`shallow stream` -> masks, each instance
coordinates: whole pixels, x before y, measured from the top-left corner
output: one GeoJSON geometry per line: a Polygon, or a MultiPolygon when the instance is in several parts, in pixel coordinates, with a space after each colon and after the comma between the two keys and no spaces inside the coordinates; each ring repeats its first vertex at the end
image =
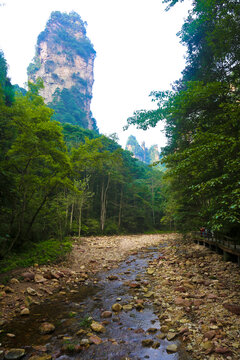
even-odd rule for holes
{"type": "Polygon", "coordinates": [[[118,360],[129,359],[190,360],[179,339],[170,342],[165,339],[159,339],[160,325],[153,302],[153,298],[146,298],[143,288],[151,285],[151,275],[145,273],[150,261],[159,256],[164,245],[160,246],[148,248],[129,257],[117,267],[108,271],[99,274],[97,284],[89,282],[80,286],[77,292],[69,292],[65,295],[55,295],[40,305],[32,305],[29,317],[18,317],[4,327],[4,332],[0,338],[1,346],[5,348],[21,348],[26,350],[26,355],[21,359],[25,360],[34,355],[41,356],[48,354],[59,360],[92,359],[106,360],[111,359],[118,360]],[[99,334],[94,334],[101,338],[101,343],[84,346],[80,346],[82,339],[89,339],[89,332],[93,332],[87,325],[89,316],[98,322],[103,322],[106,332],[99,334]],[[101,312],[106,311],[112,311],[112,306],[115,302],[124,305],[130,305],[129,310],[123,310],[118,313],[113,313],[112,317],[105,319],[101,318],[101,312]],[[40,335],[38,326],[45,321],[54,324],[56,328],[52,334],[40,335]],[[178,353],[168,353],[166,349],[168,345],[173,343],[178,345],[178,353]],[[144,308],[139,312],[135,307],[137,299],[144,299],[144,308]],[[141,340],[152,339],[157,348],[144,346],[141,340]],[[86,330],[80,337],[77,332],[81,329],[86,330]],[[5,333],[13,333],[15,337],[7,337],[5,333]],[[139,288],[131,287],[131,284],[139,284],[139,288]],[[147,329],[153,329],[150,333],[147,329]]]}

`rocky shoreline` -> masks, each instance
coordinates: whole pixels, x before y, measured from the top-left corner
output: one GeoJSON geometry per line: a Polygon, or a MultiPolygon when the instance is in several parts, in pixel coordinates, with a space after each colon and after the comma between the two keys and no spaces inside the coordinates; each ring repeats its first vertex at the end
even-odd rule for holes
{"type": "Polygon", "coordinates": [[[150,263],[149,272],[151,269],[155,302],[160,322],[162,326],[161,330],[164,334],[171,332],[173,336],[181,335],[187,349],[194,359],[207,359],[214,360],[221,359],[240,360],[240,270],[237,264],[223,261],[221,256],[202,246],[196,245],[192,241],[174,240],[163,252],[157,261],[150,263]]]}

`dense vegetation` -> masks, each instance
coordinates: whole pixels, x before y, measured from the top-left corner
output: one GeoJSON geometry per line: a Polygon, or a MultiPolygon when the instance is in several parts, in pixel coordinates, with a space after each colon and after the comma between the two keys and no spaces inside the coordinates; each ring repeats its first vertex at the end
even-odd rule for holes
{"type": "MultiPolygon", "coordinates": [[[[2,52],[0,58],[1,65],[0,82],[0,130],[1,134],[0,173],[1,190],[0,203],[0,258],[5,258],[9,253],[29,249],[34,253],[41,252],[43,242],[49,248],[51,243],[55,254],[57,243],[48,239],[59,239],[64,252],[70,245],[64,242],[66,235],[83,235],[141,232],[159,228],[163,210],[161,182],[161,173],[132,158],[131,154],[120,147],[116,141],[76,125],[66,124],[62,125],[52,119],[53,110],[44,104],[43,98],[37,94],[43,85],[40,79],[36,84],[30,83],[26,95],[19,90],[16,94],[7,75],[7,65],[2,52]]],[[[47,255],[42,259],[46,260],[47,255]]]]}
{"type": "MultiPolygon", "coordinates": [[[[187,230],[205,226],[216,231],[222,231],[234,237],[240,234],[240,121],[239,93],[240,67],[240,5],[238,0],[193,0],[192,8],[179,34],[182,44],[187,47],[186,66],[182,73],[182,78],[175,82],[172,91],[159,91],[152,93],[153,98],[158,104],[158,109],[151,111],[138,111],[128,120],[129,124],[137,124],[139,128],[145,129],[149,126],[154,126],[158,121],[166,120],[166,133],[168,140],[168,144],[164,149],[164,161],[168,169],[165,180],[168,194],[168,201],[165,217],[176,224],[178,228],[187,230]]],[[[179,0],[165,0],[169,9],[179,0]]]]}

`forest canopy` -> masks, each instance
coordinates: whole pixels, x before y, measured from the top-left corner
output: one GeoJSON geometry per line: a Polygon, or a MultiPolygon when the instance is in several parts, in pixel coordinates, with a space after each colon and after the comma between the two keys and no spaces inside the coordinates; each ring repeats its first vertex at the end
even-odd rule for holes
{"type": "Polygon", "coordinates": [[[7,75],[7,64],[2,52],[0,58],[1,65],[0,84],[0,121],[1,143],[0,167],[1,195],[0,205],[1,209],[0,222],[0,258],[6,257],[9,252],[17,251],[30,246],[29,244],[56,239],[63,241],[66,235],[83,235],[129,233],[137,233],[156,229],[162,226],[160,222],[163,215],[163,200],[161,178],[161,173],[133,158],[129,152],[124,150],[113,140],[88,129],[84,129],[77,125],[67,124],[61,124],[53,119],[53,110],[45,104],[38,91],[44,86],[40,79],[34,84],[29,82],[27,92],[17,91],[14,95],[14,89],[7,75]]]}
{"type": "MultiPolygon", "coordinates": [[[[163,161],[167,168],[165,179],[168,189],[168,217],[174,221],[179,229],[188,230],[204,226],[216,231],[222,231],[235,237],[240,234],[240,144],[239,140],[240,130],[239,83],[240,77],[240,5],[238,0],[195,0],[192,4],[192,8],[178,35],[182,44],[186,46],[186,65],[182,73],[182,77],[175,82],[171,91],[156,91],[151,94],[158,106],[157,110],[147,111],[137,111],[128,121],[129,125],[134,124],[143,129],[156,125],[158,121],[166,121],[165,127],[168,144],[163,150],[164,156],[163,161]]],[[[177,0],[164,0],[168,5],[168,10],[178,2],[177,0]]]]}

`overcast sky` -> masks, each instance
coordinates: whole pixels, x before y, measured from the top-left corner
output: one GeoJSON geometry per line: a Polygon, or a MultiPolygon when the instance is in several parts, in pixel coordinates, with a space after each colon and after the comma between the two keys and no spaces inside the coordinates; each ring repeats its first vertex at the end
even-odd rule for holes
{"type": "Polygon", "coordinates": [[[87,34],[93,44],[97,54],[95,62],[93,96],[91,109],[101,133],[108,134],[117,132],[120,139],[119,143],[124,147],[128,136],[133,133],[139,142],[145,141],[147,146],[157,143],[160,147],[165,145],[165,136],[161,131],[162,125],[148,131],[137,130],[132,126],[126,131],[121,130],[135,110],[154,108],[149,95],[152,90],[167,90],[174,81],[179,78],[184,67],[184,56],[185,50],[180,43],[176,34],[181,28],[184,19],[190,6],[188,0],[178,5],[169,12],[165,12],[161,0],[4,0],[0,4],[0,47],[3,51],[9,66],[9,75],[13,83],[23,86],[27,79],[26,69],[35,53],[35,47],[38,34],[43,30],[52,11],[76,11],[88,23],[87,34]]]}

